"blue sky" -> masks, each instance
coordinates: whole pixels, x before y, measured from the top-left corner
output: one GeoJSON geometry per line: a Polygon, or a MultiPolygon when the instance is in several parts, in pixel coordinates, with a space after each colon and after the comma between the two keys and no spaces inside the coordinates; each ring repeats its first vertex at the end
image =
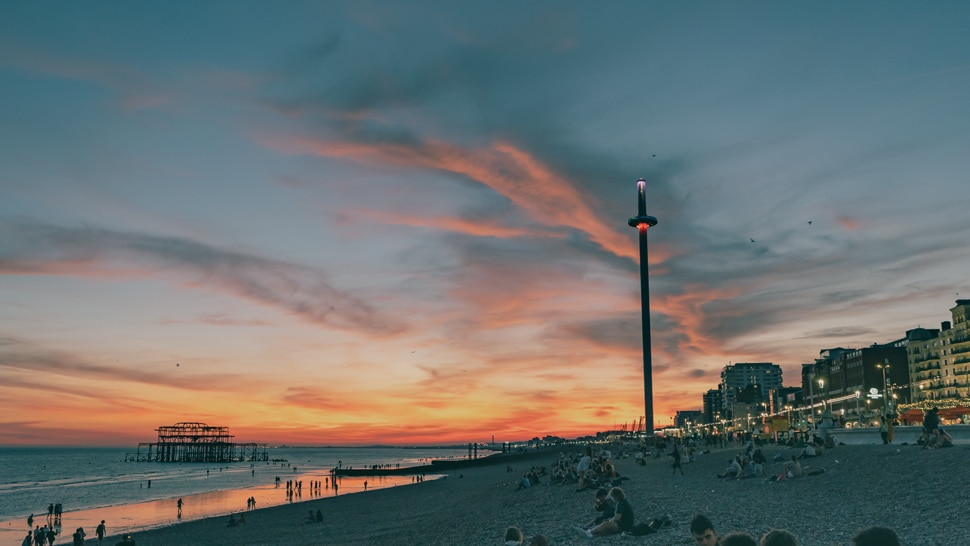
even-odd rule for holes
{"type": "Polygon", "coordinates": [[[2,443],[142,442],[159,425],[192,420],[232,426],[240,436],[269,441],[340,443],[512,440],[547,434],[577,435],[637,419],[642,413],[637,234],[625,224],[636,211],[636,179],[647,179],[648,212],[661,221],[650,233],[656,421],[695,407],[728,362],[771,361],[784,367],[786,384],[824,348],[889,342],[917,326],[938,327],[960,292],[970,294],[967,264],[970,126],[969,8],[962,2],[615,2],[447,3],[323,2],[14,3],[0,5],[0,403],[4,408],[2,443]]]}

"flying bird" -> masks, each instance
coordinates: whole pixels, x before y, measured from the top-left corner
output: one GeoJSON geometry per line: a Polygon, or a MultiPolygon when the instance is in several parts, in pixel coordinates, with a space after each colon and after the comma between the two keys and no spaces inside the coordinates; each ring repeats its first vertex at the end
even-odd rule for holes
{"type": "Polygon", "coordinates": [[[813,220],[812,222],[811,220],[807,222],[809,224],[807,225],[811,225],[813,224],[813,220]]]}
{"type": "Polygon", "coordinates": [[[755,241],[752,237],[750,240],[751,243],[755,243],[755,241]]]}

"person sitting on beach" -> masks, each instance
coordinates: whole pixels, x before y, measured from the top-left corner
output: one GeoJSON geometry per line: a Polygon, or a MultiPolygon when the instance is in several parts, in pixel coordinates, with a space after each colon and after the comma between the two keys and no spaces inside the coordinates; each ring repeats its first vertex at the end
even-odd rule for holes
{"type": "Polygon", "coordinates": [[[610,519],[605,521],[593,528],[587,530],[580,528],[580,532],[589,538],[614,534],[630,531],[633,527],[634,523],[634,515],[633,508],[626,499],[624,491],[619,487],[614,487],[609,492],[609,496],[616,500],[615,515],[610,519]]]}
{"type": "Polygon", "coordinates": [[[720,542],[720,546],[758,546],[757,540],[751,535],[745,532],[735,531],[723,536],[720,542]]]}
{"type": "Polygon", "coordinates": [[[767,460],[762,451],[761,448],[756,448],[752,455],[752,460],[755,464],[762,465],[766,464],[767,460]]]}
{"type": "Polygon", "coordinates": [[[317,509],[315,513],[315,521],[317,522],[321,522],[323,521],[323,517],[322,513],[320,509],[317,509]]]}
{"type": "Polygon", "coordinates": [[[817,456],[817,451],[812,443],[808,443],[802,451],[799,458],[811,458],[817,456]]]}
{"type": "Polygon", "coordinates": [[[123,540],[115,545],[116,546],[134,546],[136,545],[135,541],[132,536],[131,534],[125,536],[123,540]]]}
{"type": "Polygon", "coordinates": [[[852,546],[901,546],[896,534],[892,529],[881,527],[871,527],[856,534],[853,538],[852,546]]]}
{"type": "Polygon", "coordinates": [[[507,528],[504,537],[504,546],[521,546],[524,540],[524,536],[521,530],[517,527],[512,526],[507,528]]]}
{"type": "Polygon", "coordinates": [[[938,428],[940,445],[939,447],[944,448],[953,447],[953,442],[952,437],[941,428],[939,430],[938,428]]]}
{"type": "Polygon", "coordinates": [[[611,519],[615,514],[615,500],[609,495],[609,491],[604,488],[600,488],[595,492],[594,509],[601,514],[585,526],[586,529],[592,528],[607,520],[611,519]]]}
{"type": "Polygon", "coordinates": [[[789,531],[781,529],[767,531],[761,538],[759,546],[797,546],[796,537],[789,531]]]}
{"type": "Polygon", "coordinates": [[[728,461],[729,466],[726,469],[724,473],[716,475],[719,478],[737,478],[741,474],[742,470],[740,455],[739,455],[734,458],[728,461]]]}
{"type": "Polygon", "coordinates": [[[529,546],[549,546],[549,539],[544,535],[540,534],[532,537],[529,542],[529,546]]]}
{"type": "Polygon", "coordinates": [[[231,514],[227,525],[229,527],[233,527],[237,525],[238,523],[234,515],[235,514],[231,514]]]}
{"type": "Polygon", "coordinates": [[[748,479],[756,477],[760,474],[762,469],[761,465],[756,464],[753,460],[749,458],[745,458],[743,461],[742,471],[740,475],[738,475],[737,479],[748,479]]]}
{"type": "Polygon", "coordinates": [[[804,474],[801,464],[798,459],[795,455],[791,455],[791,460],[785,463],[784,468],[786,473],[786,477],[791,478],[795,478],[802,477],[804,474]]]}
{"type": "Polygon", "coordinates": [[[305,522],[308,523],[312,523],[316,522],[315,516],[313,510],[309,510],[308,512],[308,516],[305,518],[305,522]]]}
{"type": "Polygon", "coordinates": [[[718,536],[710,519],[703,514],[698,514],[690,521],[690,531],[696,545],[699,546],[717,546],[718,542],[718,536]]]}

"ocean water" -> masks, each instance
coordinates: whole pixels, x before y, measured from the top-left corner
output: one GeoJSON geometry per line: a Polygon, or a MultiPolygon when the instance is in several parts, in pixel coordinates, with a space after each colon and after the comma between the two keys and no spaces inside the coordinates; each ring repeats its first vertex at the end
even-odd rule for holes
{"type": "MultiPolygon", "coordinates": [[[[255,496],[258,508],[311,499],[336,494],[330,486],[318,492],[309,490],[309,481],[326,481],[331,469],[339,466],[357,468],[379,465],[421,466],[433,459],[467,458],[467,449],[437,448],[269,448],[269,459],[286,459],[285,463],[274,462],[200,463],[157,463],[125,461],[125,454],[134,450],[123,448],[26,448],[0,448],[0,543],[17,543],[27,529],[26,518],[34,513],[35,525],[46,525],[48,504],[62,503],[64,512],[61,526],[66,532],[57,542],[64,542],[77,526],[83,526],[91,537],[98,520],[110,517],[109,534],[130,531],[245,510],[248,497],[255,496]],[[303,480],[302,496],[286,496],[285,483],[289,480],[303,480]],[[175,503],[179,497],[185,500],[182,518],[177,518],[175,503]],[[281,485],[276,487],[276,477],[280,478],[281,485]]],[[[341,478],[339,494],[361,492],[367,479],[369,489],[411,484],[411,476],[341,478]]]]}

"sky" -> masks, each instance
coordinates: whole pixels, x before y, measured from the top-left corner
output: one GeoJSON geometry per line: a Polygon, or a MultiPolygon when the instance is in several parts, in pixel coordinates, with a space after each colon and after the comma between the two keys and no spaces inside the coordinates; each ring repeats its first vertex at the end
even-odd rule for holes
{"type": "Polygon", "coordinates": [[[916,326],[939,327],[956,300],[970,295],[967,207],[970,186],[970,5],[964,2],[538,2],[3,2],[0,14],[0,445],[127,445],[155,441],[157,427],[185,421],[228,427],[237,441],[317,445],[422,444],[517,441],[550,434],[570,438],[628,425],[644,414],[638,235],[626,222],[637,213],[637,178],[646,179],[647,212],[660,222],[648,232],[655,424],[668,424],[678,410],[697,410],[726,365],[740,361],[780,364],[786,385],[799,385],[799,368],[826,348],[888,343],[916,326]]]}

